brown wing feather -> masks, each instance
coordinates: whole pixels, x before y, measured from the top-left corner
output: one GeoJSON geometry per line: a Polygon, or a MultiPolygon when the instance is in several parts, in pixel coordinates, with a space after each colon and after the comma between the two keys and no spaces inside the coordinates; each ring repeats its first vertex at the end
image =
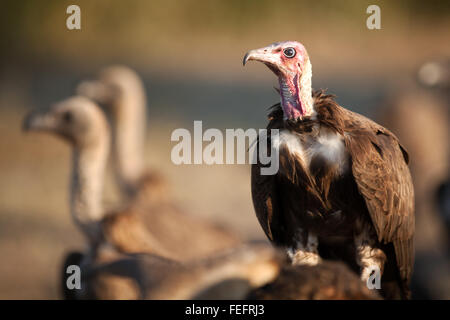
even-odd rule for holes
{"type": "Polygon", "coordinates": [[[274,209],[277,210],[277,199],[274,184],[275,176],[263,175],[260,174],[261,165],[258,163],[253,165],[252,164],[251,182],[252,196],[255,212],[259,222],[268,238],[272,241],[274,241],[271,224],[274,216],[274,209]]]}
{"type": "Polygon", "coordinates": [[[380,242],[393,243],[396,255],[397,263],[403,281],[409,282],[413,267],[414,253],[413,243],[414,227],[414,194],[411,176],[407,164],[407,154],[394,135],[384,128],[367,119],[355,119],[360,123],[350,126],[357,129],[348,131],[345,135],[345,142],[352,159],[352,172],[359,190],[365,201],[380,242]]]}

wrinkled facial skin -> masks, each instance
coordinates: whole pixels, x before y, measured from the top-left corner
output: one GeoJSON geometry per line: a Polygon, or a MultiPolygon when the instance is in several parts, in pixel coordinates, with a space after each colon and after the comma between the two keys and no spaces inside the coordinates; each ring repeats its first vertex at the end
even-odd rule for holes
{"type": "Polygon", "coordinates": [[[294,41],[288,41],[284,42],[278,42],[262,48],[249,51],[244,58],[244,66],[247,61],[253,60],[262,62],[265,64],[278,76],[291,78],[302,72],[304,63],[308,58],[305,47],[301,43],[294,41]],[[284,51],[292,47],[295,51],[295,55],[292,57],[287,57],[284,51]]]}
{"type": "Polygon", "coordinates": [[[247,61],[253,60],[261,62],[267,65],[278,77],[280,86],[281,103],[283,110],[285,119],[298,120],[311,115],[314,113],[311,95],[311,64],[305,48],[301,43],[294,41],[286,41],[284,42],[278,42],[262,48],[249,51],[244,57],[244,66],[247,61]]]}

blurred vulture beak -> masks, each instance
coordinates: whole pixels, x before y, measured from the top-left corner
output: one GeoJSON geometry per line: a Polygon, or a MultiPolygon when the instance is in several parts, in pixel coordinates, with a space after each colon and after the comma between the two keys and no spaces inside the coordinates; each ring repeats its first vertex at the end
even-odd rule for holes
{"type": "Polygon", "coordinates": [[[52,114],[50,113],[44,113],[30,112],[25,118],[22,125],[22,130],[26,132],[31,131],[45,131],[50,130],[54,128],[56,123],[54,118],[52,114]]]}

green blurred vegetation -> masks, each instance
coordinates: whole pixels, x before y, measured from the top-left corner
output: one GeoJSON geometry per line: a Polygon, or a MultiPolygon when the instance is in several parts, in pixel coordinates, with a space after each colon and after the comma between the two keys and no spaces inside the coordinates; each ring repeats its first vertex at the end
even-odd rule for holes
{"type": "MultiPolygon", "coordinates": [[[[439,30],[448,30],[449,25],[450,1],[431,0],[385,1],[364,0],[360,1],[336,0],[311,1],[301,0],[276,1],[272,0],[230,0],[226,1],[212,0],[150,0],[101,0],[61,1],[3,0],[0,16],[0,63],[4,65],[20,65],[32,68],[38,66],[69,65],[86,67],[120,61],[141,66],[162,66],[168,61],[180,68],[190,65],[198,66],[213,53],[216,59],[220,58],[225,67],[227,59],[236,61],[237,57],[229,55],[237,52],[241,56],[243,49],[279,40],[296,39],[309,45],[320,40],[316,55],[324,55],[331,50],[347,50],[349,62],[358,54],[350,51],[373,46],[370,50],[383,50],[392,46],[392,42],[406,37],[422,35],[416,42],[430,48],[429,43],[422,43],[425,38],[439,30]],[[371,3],[381,6],[383,31],[369,33],[365,27],[366,9],[371,3]],[[70,31],[66,29],[66,9],[72,3],[81,7],[82,30],[70,31]]],[[[436,54],[434,48],[423,54],[436,54]]]]}

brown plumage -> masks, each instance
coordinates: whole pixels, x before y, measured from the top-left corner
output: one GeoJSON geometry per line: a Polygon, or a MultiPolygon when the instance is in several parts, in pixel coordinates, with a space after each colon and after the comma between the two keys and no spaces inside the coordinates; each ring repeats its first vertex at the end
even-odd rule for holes
{"type": "Polygon", "coordinates": [[[148,231],[142,220],[140,215],[135,212],[131,207],[125,210],[111,212],[104,217],[101,222],[103,240],[102,243],[105,241],[109,244],[114,246],[115,250],[124,253],[152,253],[161,255],[167,257],[175,257],[170,251],[165,248],[164,244],[159,242],[153,234],[148,231]]]}
{"type": "Polygon", "coordinates": [[[311,89],[311,64],[305,48],[299,42],[289,41],[275,44],[248,52],[244,58],[244,65],[249,59],[264,62],[279,77],[281,103],[273,106],[268,125],[269,145],[279,152],[279,171],[274,175],[262,175],[260,162],[252,166],[252,196],[257,217],[267,236],[276,244],[286,248],[294,264],[317,264],[321,262],[321,258],[343,260],[356,271],[361,267],[361,278],[365,283],[377,269],[382,273],[381,291],[385,298],[408,298],[410,294],[409,285],[414,262],[414,191],[408,167],[408,154],[398,141],[397,137],[388,130],[363,116],[345,109],[337,104],[332,96],[319,91],[313,93],[311,89]],[[270,134],[273,129],[279,129],[279,135],[270,134]]]}
{"type": "Polygon", "coordinates": [[[311,229],[321,237],[343,238],[352,249],[344,251],[348,261],[354,266],[352,238],[355,226],[373,228],[379,246],[384,248],[390,244],[394,245],[395,255],[388,258],[387,263],[397,265],[401,281],[401,288],[405,295],[409,295],[408,286],[412,272],[414,255],[413,245],[414,217],[413,189],[407,165],[408,158],[406,152],[391,132],[368,119],[339,106],[331,96],[321,91],[314,93],[314,105],[317,112],[317,120],[307,120],[300,123],[283,122],[280,104],[276,105],[270,115],[268,129],[287,129],[303,136],[317,133],[321,130],[332,130],[344,137],[345,145],[351,156],[351,174],[336,178],[332,167],[325,171],[307,172],[297,158],[284,149],[280,150],[280,174],[269,176],[260,175],[260,164],[252,166],[252,196],[258,219],[269,238],[278,245],[290,247],[297,231],[298,224],[304,225],[306,229],[311,229]]]}

